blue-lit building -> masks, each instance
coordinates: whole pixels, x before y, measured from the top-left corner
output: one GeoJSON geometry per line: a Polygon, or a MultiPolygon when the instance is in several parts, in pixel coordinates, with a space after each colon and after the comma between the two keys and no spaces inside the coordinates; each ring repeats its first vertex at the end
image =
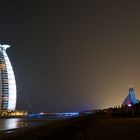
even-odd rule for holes
{"type": "Polygon", "coordinates": [[[134,88],[130,88],[129,90],[129,94],[128,95],[125,99],[122,104],[122,106],[127,106],[125,105],[130,106],[131,106],[140,102],[136,97],[135,95],[135,91],[134,88]]]}
{"type": "Polygon", "coordinates": [[[12,66],[11,65],[11,64],[6,52],[6,49],[10,47],[9,45],[0,45],[0,110],[15,110],[16,104],[16,85],[15,78],[12,66]]]}

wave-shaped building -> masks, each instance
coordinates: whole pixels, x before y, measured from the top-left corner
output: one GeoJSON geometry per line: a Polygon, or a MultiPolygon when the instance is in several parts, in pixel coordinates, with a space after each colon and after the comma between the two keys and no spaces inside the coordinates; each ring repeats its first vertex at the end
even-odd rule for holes
{"type": "Polygon", "coordinates": [[[128,95],[125,99],[122,104],[122,106],[127,106],[125,105],[130,106],[131,106],[136,104],[140,102],[136,97],[135,95],[135,91],[134,88],[130,88],[129,90],[129,94],[128,95]]]}
{"type": "Polygon", "coordinates": [[[16,106],[16,85],[15,78],[12,66],[10,61],[7,55],[6,50],[6,49],[10,47],[9,45],[0,45],[0,110],[15,110],[16,106]]]}

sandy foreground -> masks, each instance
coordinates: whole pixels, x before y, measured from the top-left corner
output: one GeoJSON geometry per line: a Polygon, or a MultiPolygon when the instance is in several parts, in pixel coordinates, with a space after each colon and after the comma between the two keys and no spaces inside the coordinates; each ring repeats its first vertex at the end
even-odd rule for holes
{"type": "Polygon", "coordinates": [[[95,120],[90,123],[81,134],[81,139],[88,140],[137,140],[135,139],[140,140],[140,118],[111,118],[107,119],[99,119],[95,121],[95,120]]]}
{"type": "Polygon", "coordinates": [[[58,121],[53,121],[47,124],[38,127],[34,127],[29,129],[21,129],[17,131],[15,131],[11,133],[0,133],[0,139],[7,140],[13,140],[17,139],[22,140],[26,140],[30,139],[37,140],[41,139],[46,140],[51,140],[55,139],[62,140],[135,140],[135,139],[139,140],[140,138],[140,118],[97,118],[93,115],[89,115],[87,116],[83,116],[81,117],[58,121]]]}

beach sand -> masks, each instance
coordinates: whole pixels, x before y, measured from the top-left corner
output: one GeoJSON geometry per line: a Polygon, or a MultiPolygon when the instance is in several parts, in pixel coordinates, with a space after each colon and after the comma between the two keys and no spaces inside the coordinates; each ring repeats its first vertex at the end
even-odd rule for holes
{"type": "Polygon", "coordinates": [[[140,138],[140,118],[110,118],[108,119],[102,119],[94,120],[87,126],[85,130],[80,133],[79,136],[81,140],[137,140],[135,139],[139,140],[140,138]]]}

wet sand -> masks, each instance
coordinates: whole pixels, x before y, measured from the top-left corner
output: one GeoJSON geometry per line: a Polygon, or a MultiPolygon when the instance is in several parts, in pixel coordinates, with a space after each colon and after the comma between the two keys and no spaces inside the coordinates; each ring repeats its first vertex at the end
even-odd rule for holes
{"type": "Polygon", "coordinates": [[[58,121],[53,121],[47,124],[38,127],[34,127],[29,129],[21,129],[12,133],[2,134],[0,134],[0,139],[9,140],[13,140],[17,139],[22,140],[26,140],[30,139],[37,140],[41,139],[44,140],[51,140],[55,139],[62,140],[131,140],[140,139],[140,118],[98,118],[93,115],[86,115],[88,116],[77,117],[79,118],[74,118],[58,121]]]}

